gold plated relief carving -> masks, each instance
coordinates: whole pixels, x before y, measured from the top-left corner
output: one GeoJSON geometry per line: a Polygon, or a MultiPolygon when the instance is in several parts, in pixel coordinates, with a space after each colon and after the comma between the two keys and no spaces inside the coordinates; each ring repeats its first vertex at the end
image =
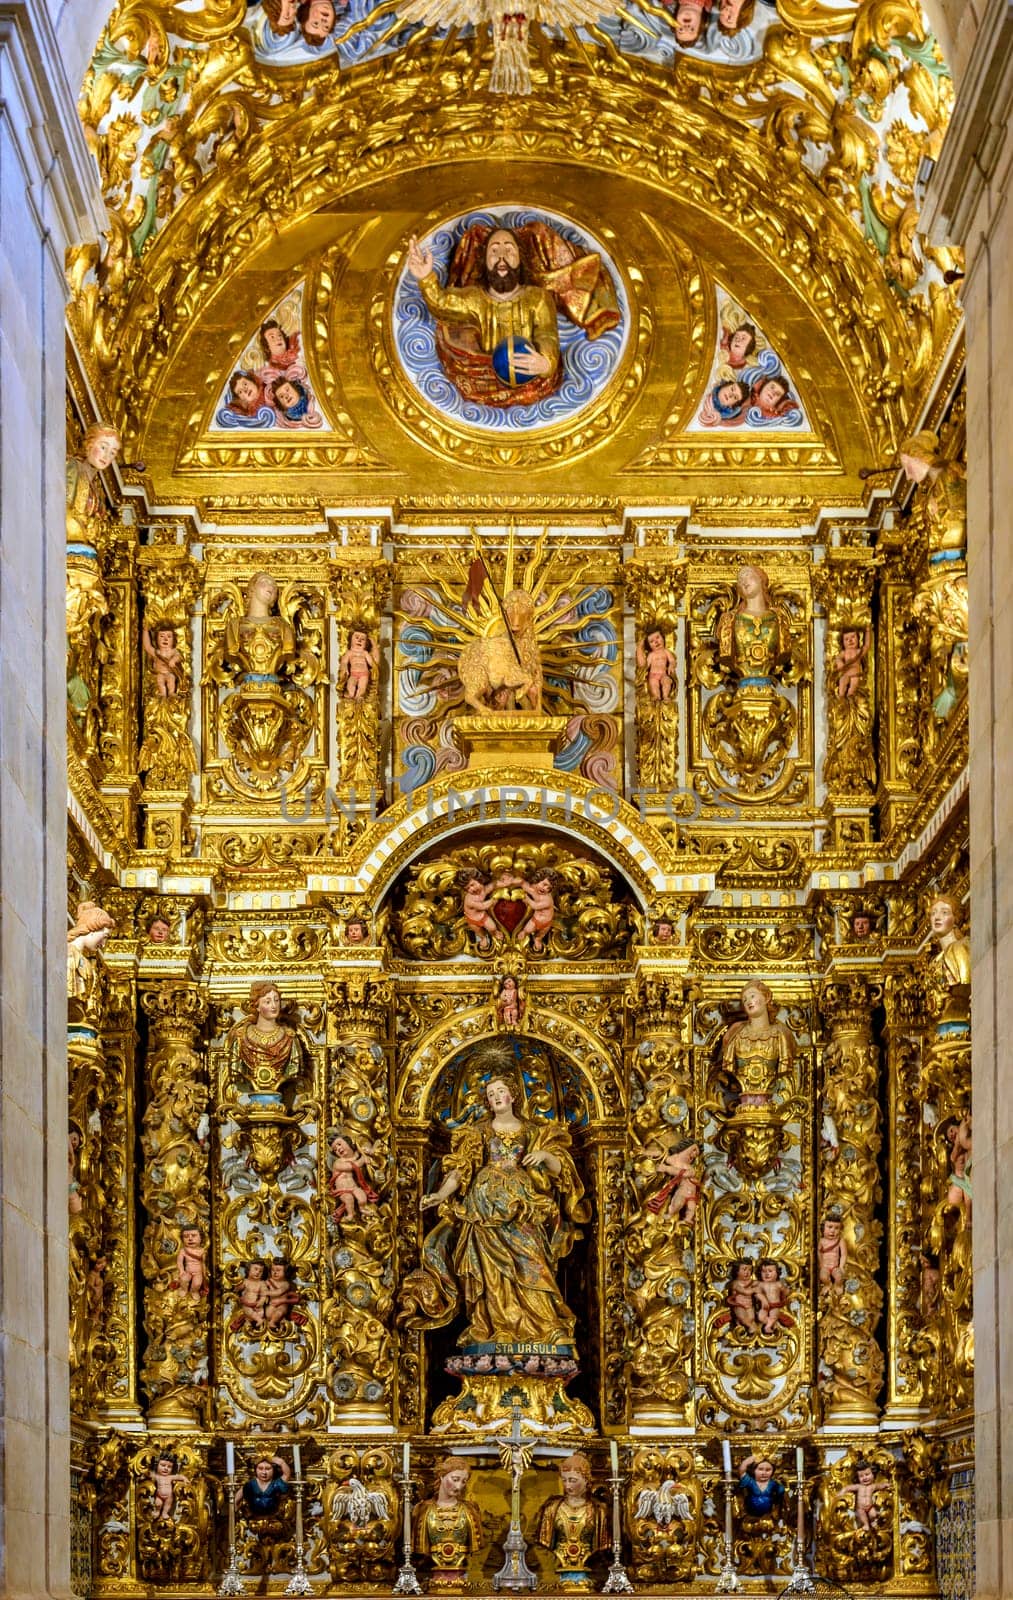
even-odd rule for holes
{"type": "Polygon", "coordinates": [[[313,740],[319,766],[322,700],[315,688],[324,674],[324,594],[317,582],[280,581],[262,570],[251,576],[242,589],[237,581],[225,581],[208,601],[204,711],[207,736],[214,751],[221,745],[227,758],[207,765],[213,795],[265,800],[285,784],[294,792],[309,776],[311,753],[307,748],[313,740]]]}
{"type": "Polygon", "coordinates": [[[807,793],[806,767],[811,759],[810,698],[807,690],[811,604],[808,587],[775,595],[765,568],[741,565],[730,588],[718,582],[691,588],[692,674],[698,689],[692,701],[692,757],[698,789],[704,794],[731,797],[744,804],[800,799],[807,793]]]}
{"type": "Polygon", "coordinates": [[[714,1426],[728,1416],[746,1418],[777,1414],[783,1424],[808,1424],[811,1403],[804,1377],[809,1361],[809,1322],[803,1311],[810,1219],[811,1166],[808,1051],[800,1051],[796,1031],[804,1021],[798,1012],[789,1012],[790,1023],[779,1020],[777,1004],[764,982],[752,980],[743,988],[737,1008],[745,1014],[714,1034],[722,1014],[711,1005],[698,1008],[697,1027],[707,1026],[706,1042],[697,1048],[697,1124],[703,1155],[700,1252],[707,1265],[699,1280],[700,1304],[696,1312],[698,1374],[707,1396],[698,1401],[698,1420],[714,1426]]]}
{"type": "Polygon", "coordinates": [[[878,987],[858,979],[827,982],[820,1001],[832,1035],[822,1057],[820,1210],[817,1267],[819,1315],[820,1387],[827,1426],[875,1420],[885,1362],[876,1337],[883,1296],[877,1280],[881,1226],[875,1213],[880,1195],[879,1158],[881,1142],[878,1084],[879,1051],[872,1037],[871,1012],[882,995],[878,987]]]}
{"type": "Polygon", "coordinates": [[[142,1364],[142,1383],[147,1395],[149,1420],[156,1425],[182,1426],[205,1421],[209,1382],[210,1198],[208,1167],[211,1128],[204,1063],[196,1042],[207,1013],[207,1003],[191,984],[170,982],[142,993],[141,1002],[151,1026],[146,1067],[148,1094],[141,1143],[146,1165],[142,1179],[142,1201],[148,1214],[141,1255],[141,1268],[145,1278],[144,1321],[147,1342],[142,1364]]]}

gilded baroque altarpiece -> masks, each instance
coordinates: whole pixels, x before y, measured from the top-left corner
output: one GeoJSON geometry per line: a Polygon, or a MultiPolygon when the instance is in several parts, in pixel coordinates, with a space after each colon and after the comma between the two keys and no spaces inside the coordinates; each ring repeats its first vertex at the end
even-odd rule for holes
{"type": "Polygon", "coordinates": [[[969,1557],[958,1528],[973,1488],[972,1158],[966,793],[968,639],[958,261],[917,235],[918,173],[937,152],[952,93],[936,44],[908,0],[831,7],[791,0],[514,15],[316,0],[191,8],[128,0],[100,41],[80,102],[108,194],[109,236],[72,254],[68,415],[68,967],[70,1311],[78,1591],[86,1595],[439,1591],[536,1581],[548,1592],[615,1590],[769,1593],[812,1568],[858,1593],[958,1594],[969,1557]]]}

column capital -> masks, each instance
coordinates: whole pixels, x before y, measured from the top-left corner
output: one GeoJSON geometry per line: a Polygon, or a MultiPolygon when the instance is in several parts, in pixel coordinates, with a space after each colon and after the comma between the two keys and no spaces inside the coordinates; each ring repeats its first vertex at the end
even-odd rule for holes
{"type": "Polygon", "coordinates": [[[87,146],[76,105],[76,87],[69,84],[56,34],[44,0],[0,0],[0,105],[22,166],[25,186],[42,236],[50,249],[62,282],[64,273],[64,254],[70,245],[97,240],[108,223],[96,164],[87,146]]]}

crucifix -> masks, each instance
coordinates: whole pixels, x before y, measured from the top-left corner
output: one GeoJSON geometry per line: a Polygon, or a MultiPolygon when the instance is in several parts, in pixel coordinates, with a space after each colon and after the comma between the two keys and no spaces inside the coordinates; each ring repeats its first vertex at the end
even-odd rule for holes
{"type": "Polygon", "coordinates": [[[529,1467],[533,1452],[532,1443],[521,1439],[521,1408],[519,1395],[514,1391],[511,1404],[512,1421],[509,1439],[499,1443],[501,1464],[511,1472],[511,1520],[504,1546],[504,1563],[492,1580],[493,1590],[534,1590],[537,1583],[537,1575],[528,1567],[525,1557],[527,1545],[522,1532],[520,1508],[520,1489],[523,1473],[529,1467]]]}

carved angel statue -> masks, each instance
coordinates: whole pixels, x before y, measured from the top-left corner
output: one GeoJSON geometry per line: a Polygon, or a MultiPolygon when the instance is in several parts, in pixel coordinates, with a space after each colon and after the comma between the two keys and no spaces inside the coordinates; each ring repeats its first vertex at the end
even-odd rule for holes
{"type": "Polygon", "coordinates": [[[366,1527],[370,1521],[386,1519],[391,1509],[387,1498],[380,1490],[368,1490],[359,1478],[352,1476],[346,1482],[338,1487],[335,1493],[332,1506],[332,1515],[335,1520],[345,1520],[357,1527],[366,1527]]]}
{"type": "Polygon", "coordinates": [[[689,1496],[679,1486],[675,1479],[668,1478],[656,1489],[648,1488],[640,1491],[635,1508],[635,1518],[654,1521],[660,1527],[668,1527],[674,1520],[693,1521],[693,1516],[689,1496]]]}

